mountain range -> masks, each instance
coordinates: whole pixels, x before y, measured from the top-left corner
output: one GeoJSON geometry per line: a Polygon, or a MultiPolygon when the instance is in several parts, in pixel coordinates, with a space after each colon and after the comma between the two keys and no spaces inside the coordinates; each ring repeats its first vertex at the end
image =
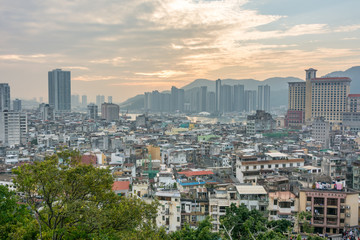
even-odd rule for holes
{"type": "MultiPolygon", "coordinates": [[[[222,84],[232,85],[241,84],[245,85],[245,90],[257,90],[258,85],[263,85],[268,84],[271,88],[271,106],[276,107],[284,105],[287,106],[288,100],[288,82],[305,81],[299,78],[293,77],[272,77],[274,78],[269,78],[263,81],[252,79],[222,79],[222,84]]],[[[325,77],[348,77],[352,79],[351,86],[351,93],[360,93],[360,66],[356,66],[350,68],[345,71],[335,71],[325,75],[325,77]]],[[[119,105],[122,109],[137,110],[141,110],[144,106],[144,94],[140,94],[128,99],[119,105]]],[[[194,88],[203,86],[207,86],[207,90],[215,92],[215,81],[206,79],[197,79],[181,88],[185,90],[185,91],[194,88]]]]}

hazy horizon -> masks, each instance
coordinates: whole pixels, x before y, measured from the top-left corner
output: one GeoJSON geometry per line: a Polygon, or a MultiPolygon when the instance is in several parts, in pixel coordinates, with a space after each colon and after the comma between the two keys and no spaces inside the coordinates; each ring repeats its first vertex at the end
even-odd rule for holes
{"type": "Polygon", "coordinates": [[[213,80],[221,78],[264,80],[271,77],[298,77],[304,80],[304,69],[311,67],[318,69],[321,75],[359,65],[360,57],[358,42],[360,38],[360,19],[357,12],[360,6],[360,2],[355,0],[340,1],[336,0],[301,1],[271,0],[140,0],[124,1],[96,0],[89,2],[80,0],[14,1],[0,0],[1,19],[0,24],[0,68],[3,82],[10,83],[12,98],[32,99],[42,97],[47,101],[47,72],[57,68],[71,71],[72,79],[72,94],[87,95],[90,102],[99,94],[113,97],[113,102],[121,102],[135,95],[154,90],[168,90],[172,85],[182,87],[196,79],[202,78],[213,80]]]}

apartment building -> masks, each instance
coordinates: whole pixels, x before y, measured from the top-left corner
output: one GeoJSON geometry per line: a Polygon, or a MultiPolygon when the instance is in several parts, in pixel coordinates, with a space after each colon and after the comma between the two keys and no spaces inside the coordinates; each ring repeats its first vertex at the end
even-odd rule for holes
{"type": "Polygon", "coordinates": [[[158,215],[156,219],[157,225],[160,227],[165,227],[166,231],[169,232],[173,232],[181,229],[181,211],[180,192],[176,190],[171,190],[169,191],[160,191],[156,192],[155,196],[156,196],[160,204],[158,211],[158,215]]]}
{"type": "Polygon", "coordinates": [[[304,211],[311,212],[312,216],[310,222],[316,233],[329,234],[337,234],[342,232],[346,228],[358,227],[359,197],[359,193],[357,192],[346,191],[342,189],[340,190],[333,189],[341,189],[333,184],[327,189],[321,188],[323,189],[306,189],[300,190],[299,199],[299,212],[304,211]]]}
{"type": "Polygon", "coordinates": [[[274,153],[267,153],[263,156],[251,156],[243,155],[237,156],[236,163],[236,178],[242,183],[255,183],[262,173],[267,173],[275,171],[277,169],[291,167],[304,167],[304,159],[298,158],[294,158],[288,155],[283,153],[276,152],[274,153]]]}
{"type": "Polygon", "coordinates": [[[237,191],[235,185],[230,185],[228,186],[220,187],[216,189],[212,190],[214,191],[209,195],[209,214],[212,219],[213,229],[213,231],[219,231],[220,227],[220,217],[225,215],[226,213],[226,208],[230,206],[232,204],[239,205],[239,201],[237,191]]]}
{"type": "Polygon", "coordinates": [[[298,212],[298,208],[299,200],[296,196],[296,195],[289,191],[277,191],[273,192],[269,192],[269,203],[268,207],[269,215],[269,220],[285,220],[294,221],[295,217],[298,212]]]}

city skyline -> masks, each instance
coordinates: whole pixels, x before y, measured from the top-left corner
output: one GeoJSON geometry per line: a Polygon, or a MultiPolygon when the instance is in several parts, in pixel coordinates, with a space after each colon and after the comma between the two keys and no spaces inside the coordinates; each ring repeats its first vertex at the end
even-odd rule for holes
{"type": "Polygon", "coordinates": [[[0,59],[0,69],[3,74],[3,82],[8,82],[12,89],[14,98],[28,99],[34,97],[46,97],[46,72],[50,69],[60,68],[72,72],[72,94],[95,96],[99,94],[113,97],[113,102],[121,102],[132,96],[157,89],[161,91],[170,89],[172,85],[179,88],[198,78],[204,78],[213,80],[231,78],[235,79],[250,78],[263,80],[273,76],[284,77],[291,76],[303,78],[301,71],[311,65],[321,70],[320,75],[358,65],[360,58],[357,43],[360,36],[360,22],[357,17],[358,1],[351,0],[343,1],[291,1],[278,0],[252,1],[229,0],[219,1],[164,0],[160,1],[137,0],[113,2],[94,1],[88,4],[78,1],[51,1],[41,4],[32,1],[6,2],[0,5],[0,12],[3,17],[0,29],[1,38],[0,59]]]}

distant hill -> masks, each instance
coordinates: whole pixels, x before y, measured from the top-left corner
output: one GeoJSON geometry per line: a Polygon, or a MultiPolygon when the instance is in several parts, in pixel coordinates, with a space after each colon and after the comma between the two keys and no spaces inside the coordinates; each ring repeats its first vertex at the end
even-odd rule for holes
{"type": "Polygon", "coordinates": [[[350,90],[351,88],[351,93],[360,93],[360,66],[355,66],[343,71],[337,71],[330,73],[324,76],[331,77],[348,77],[352,79],[351,85],[350,90]]]}
{"type": "MultiPolygon", "coordinates": [[[[275,107],[283,105],[287,105],[288,101],[288,82],[305,81],[301,79],[294,77],[272,77],[274,78],[269,78],[263,81],[259,81],[254,79],[222,79],[222,84],[230,85],[243,84],[246,90],[257,90],[258,85],[263,85],[268,84],[271,88],[271,106],[275,107]]],[[[337,71],[330,73],[324,76],[333,77],[349,77],[352,79],[351,86],[351,93],[360,93],[360,66],[355,66],[350,68],[345,71],[337,71]]],[[[141,110],[144,106],[144,96],[145,95],[141,94],[131,98],[120,104],[120,107],[124,109],[135,110],[141,110]]],[[[194,88],[203,86],[207,86],[208,91],[215,91],[215,80],[201,79],[197,79],[181,88],[187,90],[194,88]]]]}

